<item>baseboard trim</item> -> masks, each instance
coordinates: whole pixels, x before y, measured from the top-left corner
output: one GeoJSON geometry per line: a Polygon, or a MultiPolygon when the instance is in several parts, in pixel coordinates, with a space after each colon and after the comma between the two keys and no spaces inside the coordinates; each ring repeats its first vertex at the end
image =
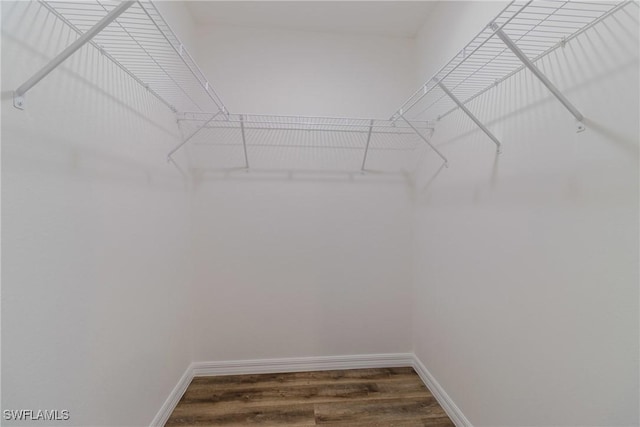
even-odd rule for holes
{"type": "Polygon", "coordinates": [[[403,367],[409,366],[414,368],[422,380],[457,427],[472,427],[472,425],[453,401],[422,363],[413,353],[387,353],[381,354],[288,358],[197,362],[191,363],[175,386],[151,423],[151,427],[162,427],[167,421],[192,380],[196,376],[212,376],[275,373],[352,369],[403,367]]]}
{"type": "Polygon", "coordinates": [[[315,371],[339,369],[355,369],[412,366],[414,358],[412,353],[395,353],[391,354],[377,354],[334,356],[290,358],[267,359],[209,362],[193,362],[194,376],[234,375],[293,372],[315,371]]]}
{"type": "Polygon", "coordinates": [[[470,421],[468,420],[460,409],[433,376],[426,368],[423,363],[419,360],[417,356],[413,355],[413,367],[427,387],[431,392],[452,421],[457,427],[473,427],[470,421]]]}
{"type": "Polygon", "coordinates": [[[184,373],[165,401],[149,426],[153,427],[162,427],[165,425],[176,406],[194,377],[193,370],[193,364],[189,365],[184,373]]]}

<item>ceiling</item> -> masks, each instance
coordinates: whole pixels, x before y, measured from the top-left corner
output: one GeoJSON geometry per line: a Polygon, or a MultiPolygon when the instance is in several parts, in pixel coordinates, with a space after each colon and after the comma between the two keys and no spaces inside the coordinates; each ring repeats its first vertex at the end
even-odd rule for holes
{"type": "Polygon", "coordinates": [[[414,37],[435,5],[436,1],[188,1],[187,5],[196,23],[203,25],[219,24],[265,28],[387,36],[396,37],[414,37]]]}

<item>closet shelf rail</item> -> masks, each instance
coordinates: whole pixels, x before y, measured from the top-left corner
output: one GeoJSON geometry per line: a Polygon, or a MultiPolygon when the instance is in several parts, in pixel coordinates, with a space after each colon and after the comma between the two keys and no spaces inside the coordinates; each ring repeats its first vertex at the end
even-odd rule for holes
{"type": "Polygon", "coordinates": [[[362,171],[366,166],[370,145],[379,144],[380,138],[388,138],[387,142],[413,147],[426,143],[447,164],[447,159],[430,141],[434,123],[459,108],[475,122],[500,150],[500,141],[467,107],[471,101],[521,70],[529,69],[569,111],[578,120],[578,130],[584,130],[581,113],[544,74],[536,65],[537,61],[620,9],[635,1],[631,0],[613,2],[577,0],[513,0],[470,42],[402,104],[389,120],[291,116],[231,115],[192,57],[150,0],[106,0],[54,1],[38,0],[44,7],[78,34],[78,38],[14,91],[14,105],[22,110],[25,106],[25,94],[42,79],[84,45],[92,45],[178,115],[178,123],[184,135],[182,142],[169,153],[168,159],[190,141],[212,138],[214,143],[228,144],[227,136],[214,136],[213,130],[227,129],[240,140],[243,148],[245,167],[249,167],[248,145],[259,146],[258,135],[268,142],[296,132],[317,135],[314,139],[318,146],[334,140],[331,134],[354,143],[349,149],[362,150],[362,171]]]}
{"type": "MultiPolygon", "coordinates": [[[[299,130],[323,132],[341,132],[368,133],[369,128],[372,128],[372,132],[381,134],[386,133],[399,134],[414,133],[410,127],[399,122],[395,123],[391,120],[377,119],[336,117],[268,115],[258,114],[230,114],[227,119],[222,120],[217,117],[206,127],[218,127],[223,126],[236,127],[243,123],[247,129],[268,130],[299,130]]],[[[202,121],[210,117],[212,113],[198,112],[184,112],[178,114],[178,121],[202,121]]],[[[432,123],[427,121],[414,122],[415,126],[423,130],[433,130],[432,123]]]]}
{"type": "Polygon", "coordinates": [[[156,97],[174,112],[187,111],[220,111],[223,116],[227,114],[227,110],[222,101],[182,43],[166,22],[152,2],[148,0],[128,1],[48,1],[40,0],[40,4],[77,33],[79,37],[69,46],[29,79],[14,92],[14,105],[22,110],[25,105],[24,97],[26,92],[77,50],[88,43],[92,45],[156,97]]]}
{"type": "Polygon", "coordinates": [[[427,141],[433,130],[432,123],[425,121],[416,121],[412,123],[394,122],[390,120],[334,117],[285,116],[249,114],[233,114],[223,117],[218,113],[187,112],[178,114],[178,123],[184,135],[183,142],[174,148],[169,154],[169,158],[188,142],[192,141],[194,145],[219,146],[236,146],[242,149],[245,163],[244,168],[250,168],[248,147],[294,147],[302,149],[333,149],[337,148],[361,151],[361,171],[366,169],[367,159],[373,140],[377,141],[376,145],[379,149],[382,140],[387,148],[410,147],[414,149],[422,143],[421,139],[427,141]]]}
{"type": "Polygon", "coordinates": [[[583,116],[578,110],[535,65],[536,61],[555,50],[618,10],[634,1],[630,0],[615,2],[549,0],[514,0],[507,6],[477,35],[472,40],[404,102],[391,118],[393,122],[404,119],[440,120],[459,108],[475,122],[500,149],[500,142],[465,105],[506,79],[525,68],[529,69],[569,111],[578,121],[578,131],[583,130],[583,116]]]}

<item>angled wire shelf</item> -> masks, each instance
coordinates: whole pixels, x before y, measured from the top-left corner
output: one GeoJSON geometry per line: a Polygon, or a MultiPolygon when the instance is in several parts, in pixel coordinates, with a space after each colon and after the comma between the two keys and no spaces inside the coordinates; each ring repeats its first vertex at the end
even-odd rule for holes
{"type": "Polygon", "coordinates": [[[283,153],[293,149],[308,149],[318,153],[334,152],[349,153],[348,164],[359,164],[361,170],[366,170],[369,153],[384,151],[388,152],[414,150],[419,146],[428,146],[447,164],[447,158],[430,142],[434,122],[459,109],[469,116],[500,149],[500,140],[465,106],[472,100],[526,67],[539,79],[580,123],[583,119],[582,114],[535,65],[536,61],[558,48],[618,10],[635,2],[631,0],[614,2],[577,0],[514,0],[457,54],[414,93],[406,101],[389,120],[316,117],[250,115],[230,114],[194,60],[150,0],[104,0],[52,1],[38,0],[41,4],[78,34],[78,38],[14,91],[14,105],[22,110],[25,105],[24,94],[87,42],[91,44],[176,113],[183,137],[182,142],[169,153],[168,158],[190,142],[199,147],[225,147],[240,148],[242,167],[249,168],[253,154],[260,156],[261,150],[278,148],[283,153]]]}
{"type": "MultiPolygon", "coordinates": [[[[225,106],[189,53],[150,0],[131,1],[47,1],[39,0],[41,4],[78,34],[80,42],[83,37],[90,36],[86,41],[94,46],[129,75],[146,88],[173,111],[221,111],[226,113],[225,106]],[[101,22],[107,25],[100,29],[101,22]]],[[[31,86],[29,81],[16,91],[16,97],[21,99],[31,86]]]]}
{"type": "Polygon", "coordinates": [[[583,116],[571,104],[534,65],[536,61],[568,42],[595,24],[631,2],[544,0],[529,1],[515,0],[502,10],[497,17],[413,94],[406,101],[392,116],[392,120],[408,119],[439,120],[459,108],[469,115],[499,146],[497,139],[466,109],[465,105],[497,84],[523,69],[528,68],[542,81],[580,122],[583,116]]]}

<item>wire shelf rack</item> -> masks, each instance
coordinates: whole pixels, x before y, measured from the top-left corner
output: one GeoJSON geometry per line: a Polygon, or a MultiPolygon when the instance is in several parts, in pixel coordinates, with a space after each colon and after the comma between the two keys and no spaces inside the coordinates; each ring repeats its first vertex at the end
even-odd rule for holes
{"type": "MultiPolygon", "coordinates": [[[[295,116],[263,115],[259,114],[230,114],[224,118],[217,114],[211,121],[212,113],[202,112],[186,112],[179,114],[178,122],[191,122],[208,123],[206,128],[224,127],[239,128],[242,123],[247,130],[294,130],[311,132],[318,131],[355,133],[366,134],[371,130],[375,134],[414,134],[413,130],[407,125],[399,122],[395,123],[391,120],[356,118],[331,117],[295,116]]],[[[428,131],[433,129],[430,122],[426,121],[413,123],[417,128],[428,131]]]]}
{"type": "Polygon", "coordinates": [[[460,107],[445,90],[447,90],[464,105],[524,68],[523,62],[505,43],[500,36],[501,32],[509,38],[532,63],[560,47],[617,10],[633,2],[631,1],[613,2],[551,0],[522,1],[515,0],[505,7],[494,20],[414,93],[407,100],[392,116],[392,121],[404,117],[408,119],[439,120],[460,107]]]}
{"type": "MultiPolygon", "coordinates": [[[[152,2],[148,0],[140,0],[134,2],[112,22],[93,37],[89,42],[175,112],[184,111],[227,111],[223,103],[187,50],[166,22],[152,2]]],[[[113,11],[122,2],[101,0],[89,1],[38,1],[81,36],[92,28],[106,15],[113,11]]]]}
{"type": "MultiPolygon", "coordinates": [[[[227,118],[218,114],[191,112],[179,115],[178,123],[184,136],[184,141],[188,141],[195,166],[204,161],[207,166],[222,160],[223,164],[246,168],[259,167],[263,169],[275,168],[298,169],[309,167],[320,169],[368,170],[372,160],[376,164],[381,164],[373,157],[383,152],[396,160],[395,165],[404,166],[414,155],[415,149],[425,144],[413,128],[404,123],[373,119],[328,117],[313,117],[240,114],[230,114],[227,118]],[[213,149],[217,149],[215,158],[206,159],[213,149]]],[[[423,135],[430,136],[434,129],[429,122],[420,121],[411,124],[423,135]]]]}
{"type": "Polygon", "coordinates": [[[230,114],[192,57],[150,0],[101,0],[55,1],[37,0],[78,34],[78,38],[44,67],[14,91],[14,105],[23,110],[25,93],[85,43],[91,44],[176,113],[183,137],[182,142],[169,153],[169,161],[175,152],[190,142],[198,147],[207,146],[242,148],[242,162],[247,169],[250,165],[251,154],[267,148],[282,150],[304,149],[350,153],[348,164],[361,163],[360,170],[366,170],[369,153],[376,151],[408,151],[427,145],[447,164],[447,158],[430,142],[434,123],[459,108],[475,122],[500,149],[500,140],[464,105],[524,68],[528,68],[579,121],[578,130],[584,130],[581,113],[535,65],[536,61],[558,48],[618,10],[635,2],[631,0],[613,2],[578,0],[513,0],[473,39],[425,83],[387,120],[317,117],[230,114]]]}

